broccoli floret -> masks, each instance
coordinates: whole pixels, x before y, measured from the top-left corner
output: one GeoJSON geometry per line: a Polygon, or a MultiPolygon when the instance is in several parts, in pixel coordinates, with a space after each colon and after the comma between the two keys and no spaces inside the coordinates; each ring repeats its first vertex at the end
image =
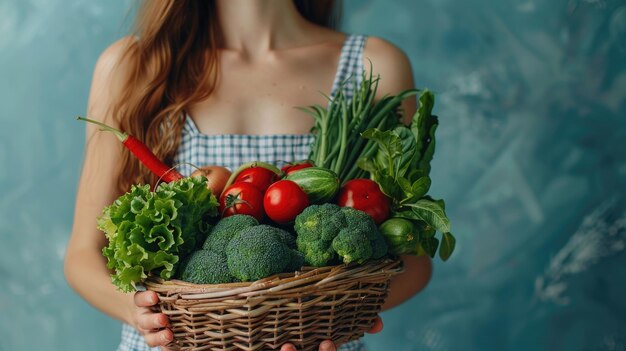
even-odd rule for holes
{"type": "Polygon", "coordinates": [[[383,257],[387,254],[388,248],[386,240],[371,217],[365,212],[349,207],[342,207],[341,209],[345,216],[349,228],[359,228],[366,233],[371,244],[373,253],[371,258],[376,259],[383,257]]]}
{"type": "Polygon", "coordinates": [[[291,249],[295,249],[296,247],[296,238],[289,232],[285,230],[279,228],[268,226],[268,227],[272,228],[272,230],[279,239],[291,249]]]}
{"type": "Polygon", "coordinates": [[[336,254],[332,248],[332,241],[342,228],[347,226],[344,214],[341,211],[339,206],[332,204],[324,204],[320,205],[313,205],[306,208],[301,214],[296,217],[294,228],[297,234],[296,244],[299,251],[303,253],[307,264],[318,267],[327,265],[333,262],[336,258],[336,254]]]}
{"type": "Polygon", "coordinates": [[[331,246],[333,241],[307,241],[299,236],[297,240],[298,246],[298,250],[304,254],[305,261],[308,265],[318,267],[329,265],[336,261],[337,255],[331,246]]]}
{"type": "Polygon", "coordinates": [[[248,281],[257,280],[278,273],[283,272],[293,259],[292,251],[285,242],[285,235],[283,230],[267,225],[260,225],[249,227],[242,230],[232,238],[226,249],[228,267],[231,274],[242,281],[248,281]]]}
{"type": "Polygon", "coordinates": [[[226,255],[222,253],[205,250],[198,250],[191,254],[182,264],[179,271],[179,279],[196,284],[216,284],[233,282],[234,278],[229,272],[226,255]]]}
{"type": "Polygon", "coordinates": [[[300,214],[296,218],[294,228],[299,237],[306,236],[311,240],[315,240],[332,241],[339,231],[348,225],[346,219],[339,206],[329,203],[320,205],[312,205],[308,207],[300,214]]]}
{"type": "Polygon", "coordinates": [[[346,228],[341,230],[332,243],[332,248],[342,259],[344,263],[356,262],[361,263],[372,257],[373,250],[367,233],[359,228],[346,228]]]}
{"type": "Polygon", "coordinates": [[[226,248],[233,237],[242,230],[246,228],[258,225],[258,221],[253,217],[248,215],[233,215],[220,220],[213,228],[209,234],[203,245],[203,249],[222,252],[226,248]]]}
{"type": "Polygon", "coordinates": [[[375,234],[378,230],[377,226],[371,217],[366,213],[362,211],[349,207],[342,207],[340,211],[344,214],[347,224],[347,228],[360,228],[368,233],[368,237],[370,240],[375,239],[376,235],[375,234]]]}
{"type": "Polygon", "coordinates": [[[331,204],[313,205],[305,209],[295,220],[295,229],[297,233],[296,243],[299,250],[304,254],[306,263],[313,266],[325,266],[333,263],[339,258],[344,262],[357,262],[362,263],[369,258],[379,258],[387,254],[387,246],[385,241],[372,218],[364,212],[348,207],[341,207],[331,204]]]}

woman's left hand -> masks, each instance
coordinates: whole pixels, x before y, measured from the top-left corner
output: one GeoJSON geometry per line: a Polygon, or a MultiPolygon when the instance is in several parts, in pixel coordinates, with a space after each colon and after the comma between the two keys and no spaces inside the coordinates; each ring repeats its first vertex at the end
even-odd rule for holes
{"type": "MultiPolygon", "coordinates": [[[[319,351],[336,351],[337,349],[334,343],[330,340],[326,340],[321,343],[319,347],[319,351]]],[[[367,331],[367,333],[374,334],[382,331],[383,327],[382,319],[379,317],[377,317],[371,329],[367,331]]],[[[280,351],[298,351],[293,344],[285,344],[281,347],[280,351]]]]}

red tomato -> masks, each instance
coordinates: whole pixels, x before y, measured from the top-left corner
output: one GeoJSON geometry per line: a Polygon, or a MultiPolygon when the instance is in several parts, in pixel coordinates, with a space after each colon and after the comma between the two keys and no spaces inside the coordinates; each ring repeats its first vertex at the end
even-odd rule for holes
{"type": "Polygon", "coordinates": [[[262,193],[273,183],[279,179],[278,175],[275,172],[263,167],[257,166],[248,168],[240,172],[235,178],[234,183],[238,183],[242,182],[251,184],[258,188],[262,193]]]}
{"type": "Polygon", "coordinates": [[[388,197],[381,191],[377,183],[369,179],[354,179],[345,183],[340,190],[337,203],[340,206],[347,207],[351,207],[364,212],[371,216],[376,224],[380,224],[389,217],[390,201],[388,197]]]}
{"type": "Polygon", "coordinates": [[[288,180],[280,180],[271,185],[266,191],[263,202],[265,211],[269,218],[278,223],[287,223],[293,221],[297,215],[301,213],[309,204],[307,195],[295,182],[288,180]]]}
{"type": "Polygon", "coordinates": [[[246,214],[254,217],[261,222],[264,216],[263,201],[263,193],[252,184],[246,182],[233,184],[223,191],[220,197],[220,203],[219,210],[223,217],[227,217],[236,214],[246,214]]]}
{"type": "Polygon", "coordinates": [[[281,170],[284,176],[289,175],[289,174],[302,169],[312,167],[314,166],[313,162],[312,162],[308,160],[303,162],[297,163],[291,163],[286,165],[281,168],[281,170]]]}

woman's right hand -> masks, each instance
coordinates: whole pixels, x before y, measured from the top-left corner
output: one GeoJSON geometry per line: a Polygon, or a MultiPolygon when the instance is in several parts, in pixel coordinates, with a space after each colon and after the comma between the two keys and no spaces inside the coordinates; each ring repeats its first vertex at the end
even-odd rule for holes
{"type": "Polygon", "coordinates": [[[164,346],[170,343],[173,339],[173,332],[167,327],[170,327],[169,320],[165,314],[159,312],[155,312],[150,308],[156,305],[159,301],[156,293],[152,291],[141,291],[134,294],[134,305],[131,312],[130,321],[131,325],[143,336],[147,345],[151,347],[164,346]]]}

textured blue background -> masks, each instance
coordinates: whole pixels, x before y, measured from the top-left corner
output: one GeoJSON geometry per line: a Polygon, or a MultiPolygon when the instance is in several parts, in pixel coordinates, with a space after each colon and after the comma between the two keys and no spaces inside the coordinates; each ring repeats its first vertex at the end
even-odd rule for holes
{"type": "MultiPolygon", "coordinates": [[[[626,3],[622,0],[374,0],[368,1],[346,0],[343,27],[346,31],[382,36],[403,48],[412,60],[417,86],[430,88],[438,93],[437,113],[442,117],[434,169],[434,196],[447,198],[459,249],[449,263],[436,262],[434,279],[426,291],[406,304],[385,314],[386,331],[366,339],[372,350],[626,350],[626,334],[626,108],[626,3]]],[[[127,32],[130,1],[0,0],[0,283],[0,350],[113,350],[118,340],[119,325],[89,307],[66,286],[62,273],[62,259],[71,224],[75,188],[81,162],[84,126],[73,121],[73,116],[84,113],[93,66],[101,50],[127,32]]]]}

